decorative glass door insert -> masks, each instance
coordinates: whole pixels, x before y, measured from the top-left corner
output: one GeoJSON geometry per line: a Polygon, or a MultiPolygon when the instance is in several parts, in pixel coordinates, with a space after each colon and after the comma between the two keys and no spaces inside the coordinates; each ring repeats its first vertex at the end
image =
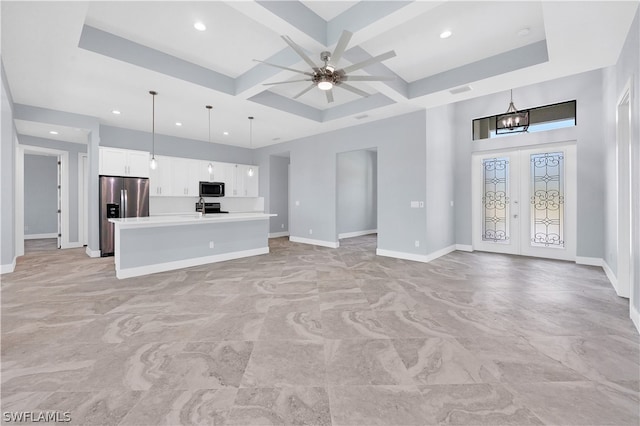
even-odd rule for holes
{"type": "Polygon", "coordinates": [[[504,242],[509,239],[509,172],[509,158],[489,158],[483,160],[483,190],[482,202],[483,218],[482,241],[504,242]]]}
{"type": "Polygon", "coordinates": [[[531,227],[530,244],[534,247],[564,247],[564,156],[563,152],[534,153],[530,156],[531,174],[530,180],[531,227]]]}

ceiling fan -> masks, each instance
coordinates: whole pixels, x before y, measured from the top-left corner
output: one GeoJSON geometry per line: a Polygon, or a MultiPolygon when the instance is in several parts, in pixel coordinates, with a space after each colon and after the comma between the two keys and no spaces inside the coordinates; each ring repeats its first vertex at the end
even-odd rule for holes
{"type": "Polygon", "coordinates": [[[348,75],[348,73],[391,58],[395,57],[396,53],[392,50],[352,65],[340,69],[336,67],[354,33],[344,30],[333,53],[326,51],[320,52],[320,58],[325,64],[320,68],[309,57],[300,46],[295,43],[289,36],[282,35],[283,40],[312,68],[312,72],[294,69],[254,59],[256,62],[306,75],[311,78],[263,84],[270,85],[284,84],[305,81],[313,83],[292,98],[296,99],[316,87],[325,92],[328,103],[334,102],[332,88],[339,87],[364,97],[370,96],[366,92],[344,82],[349,81],[386,81],[395,80],[394,76],[380,76],[348,75]]]}

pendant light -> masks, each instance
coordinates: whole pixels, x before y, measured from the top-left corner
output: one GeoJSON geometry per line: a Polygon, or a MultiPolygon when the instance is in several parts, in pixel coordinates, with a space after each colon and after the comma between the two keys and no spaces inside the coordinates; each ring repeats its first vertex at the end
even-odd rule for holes
{"type": "Polygon", "coordinates": [[[158,167],[158,163],[155,157],[155,97],[158,93],[155,91],[148,91],[152,96],[152,157],[150,163],[150,167],[153,171],[158,167]]]}
{"type": "MultiPolygon", "coordinates": [[[[250,149],[252,149],[252,124],[254,117],[250,116],[247,118],[249,119],[250,127],[250,149]]],[[[254,173],[253,169],[250,165],[250,167],[247,173],[249,177],[252,177],[254,173]]]]}
{"type": "Polygon", "coordinates": [[[523,110],[519,111],[515,106],[513,102],[513,91],[511,88],[511,97],[509,106],[506,112],[503,114],[496,116],[496,134],[512,133],[521,132],[526,132],[529,126],[529,110],[523,110]]]}
{"type": "MultiPolygon", "coordinates": [[[[211,142],[211,112],[212,106],[210,105],[206,105],[205,107],[208,111],[208,140],[210,144],[211,142]]],[[[210,173],[210,176],[213,171],[213,165],[210,161],[207,168],[209,175],[210,173]]]]}

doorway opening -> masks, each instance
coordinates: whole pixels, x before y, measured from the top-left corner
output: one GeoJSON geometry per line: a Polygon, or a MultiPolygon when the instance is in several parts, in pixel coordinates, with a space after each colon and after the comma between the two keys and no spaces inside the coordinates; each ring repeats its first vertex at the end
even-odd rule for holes
{"type": "Polygon", "coordinates": [[[270,238],[288,237],[290,234],[290,222],[291,218],[290,209],[290,154],[288,151],[269,156],[269,204],[268,208],[269,212],[277,214],[277,216],[270,218],[269,235],[270,238]]]}
{"type": "Polygon", "coordinates": [[[473,182],[473,244],[475,250],[576,261],[576,212],[576,146],[563,144],[501,152],[493,152],[474,155],[472,164],[473,182]]]}
{"type": "Polygon", "coordinates": [[[377,148],[358,150],[338,153],[336,161],[336,218],[337,238],[341,245],[349,244],[349,238],[360,237],[357,242],[375,253],[377,246],[377,148]]]}
{"type": "Polygon", "coordinates": [[[63,249],[72,247],[69,241],[69,212],[67,207],[69,203],[69,153],[65,151],[34,146],[25,146],[19,144],[16,153],[16,185],[15,222],[15,246],[16,256],[21,256],[25,254],[25,239],[43,237],[56,239],[57,247],[63,249]],[[29,186],[25,187],[25,180],[30,181],[35,175],[39,175],[41,171],[29,165],[29,156],[49,158],[54,165],[53,172],[48,175],[49,184],[53,183],[53,187],[47,190],[46,198],[51,205],[45,206],[41,204],[43,200],[38,198],[46,196],[34,194],[34,190],[29,186]],[[38,228],[33,228],[27,215],[36,214],[46,217],[48,221],[53,221],[56,225],[48,228],[39,235],[38,228]]]}

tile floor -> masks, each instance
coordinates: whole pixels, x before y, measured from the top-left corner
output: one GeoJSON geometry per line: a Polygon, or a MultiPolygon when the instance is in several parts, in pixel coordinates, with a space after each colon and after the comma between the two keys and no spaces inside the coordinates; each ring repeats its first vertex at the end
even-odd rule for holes
{"type": "Polygon", "coordinates": [[[49,250],[42,244],[18,260],[16,272],[2,276],[1,382],[3,422],[7,413],[57,411],[70,413],[71,424],[92,425],[398,425],[469,424],[632,425],[639,424],[640,361],[639,336],[628,317],[628,301],[617,297],[601,269],[564,262],[482,253],[455,252],[427,264],[377,257],[375,236],[342,240],[339,250],[271,240],[271,254],[125,280],[114,279],[113,258],[89,259],[83,249],[49,250]]]}

